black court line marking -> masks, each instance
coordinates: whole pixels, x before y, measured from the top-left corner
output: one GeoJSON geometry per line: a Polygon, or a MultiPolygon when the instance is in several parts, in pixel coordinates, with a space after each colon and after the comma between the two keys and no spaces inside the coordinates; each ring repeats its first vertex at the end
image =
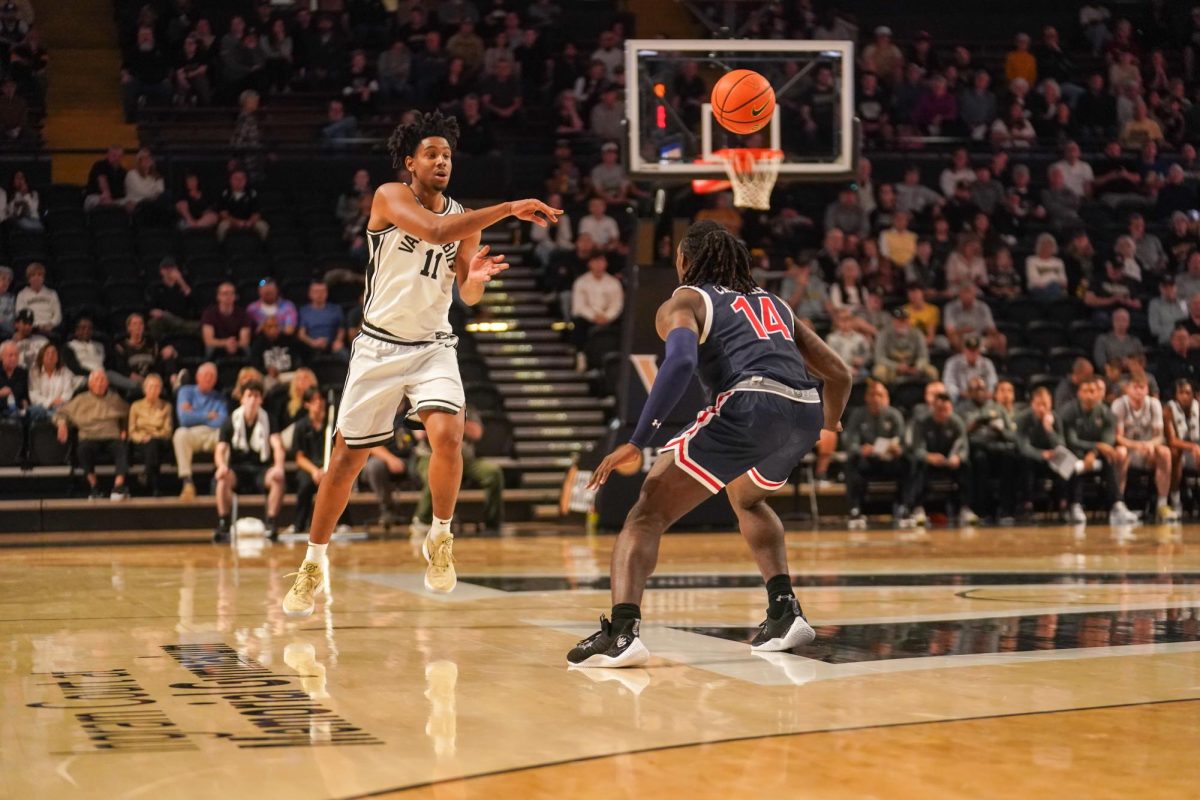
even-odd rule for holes
{"type": "MultiPolygon", "coordinates": [[[[1059,588],[1099,585],[1166,584],[1200,583],[1200,572],[1185,570],[1167,573],[1151,570],[1110,571],[1091,572],[1051,571],[982,572],[978,571],[944,572],[827,574],[819,573],[791,575],[792,585],[797,590],[860,587],[882,588],[915,587],[967,589],[982,586],[1039,585],[1059,588]]],[[[459,576],[460,582],[510,593],[585,590],[605,591],[611,588],[610,576],[600,575],[583,578],[570,578],[560,575],[486,574],[459,576]]],[[[762,576],[742,573],[670,574],[650,575],[646,589],[657,590],[742,588],[763,588],[762,576]]]]}
{"type": "MultiPolygon", "coordinates": [[[[995,655],[1047,651],[1085,651],[1092,648],[1200,642],[1200,605],[1190,604],[1174,608],[1149,608],[1130,611],[1077,609],[1068,612],[1022,613],[1000,617],[984,615],[968,618],[929,619],[896,623],[863,621],[845,624],[823,625],[817,620],[817,637],[812,643],[787,651],[809,659],[834,665],[968,655],[995,655]],[[1137,623],[1150,620],[1153,626],[1149,636],[1137,633],[1137,623]],[[1099,639],[1092,635],[1102,622],[1108,635],[1099,639]],[[1047,631],[1041,623],[1048,617],[1053,620],[1053,628],[1047,631]],[[1010,647],[1001,647],[1001,640],[1009,640],[1010,647]],[[1168,619],[1156,617],[1166,611],[1168,619]]],[[[756,628],[742,625],[671,625],[675,629],[740,643],[750,641],[756,628]]]]}
{"type": "MultiPolygon", "coordinates": [[[[960,592],[956,592],[954,596],[963,599],[987,602],[995,602],[1002,603],[1006,602],[1042,605],[1078,606],[1112,606],[1114,602],[1098,602],[1070,601],[1053,598],[1015,598],[978,596],[976,592],[988,591],[986,589],[980,588],[960,592]]],[[[1087,584],[1091,586],[1100,584],[1087,584]]]]}
{"type": "Polygon", "coordinates": [[[878,724],[761,735],[753,735],[621,751],[612,753],[552,761],[534,765],[496,770],[453,778],[399,786],[353,795],[346,795],[335,800],[358,800],[382,796],[387,794],[508,774],[532,771],[545,768],[625,756],[747,741],[754,741],[832,733],[846,733],[988,720],[1026,717],[1183,703],[1200,702],[1200,696],[1167,700],[1136,702],[1038,711],[1017,712],[938,720],[927,720],[878,724]]]}

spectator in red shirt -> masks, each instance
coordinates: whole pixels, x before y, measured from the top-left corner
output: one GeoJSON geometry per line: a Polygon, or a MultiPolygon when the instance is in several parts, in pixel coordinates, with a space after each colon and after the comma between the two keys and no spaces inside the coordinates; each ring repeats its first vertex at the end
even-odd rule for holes
{"type": "Polygon", "coordinates": [[[929,82],[929,88],[919,101],[913,114],[913,121],[923,132],[933,135],[949,133],[948,126],[952,127],[957,122],[958,112],[957,99],[948,91],[945,78],[936,74],[929,82]]]}
{"type": "Polygon", "coordinates": [[[207,358],[215,357],[247,355],[251,339],[252,322],[246,311],[236,304],[237,297],[235,287],[232,283],[226,282],[218,286],[216,303],[205,310],[201,318],[201,331],[207,358]]]}

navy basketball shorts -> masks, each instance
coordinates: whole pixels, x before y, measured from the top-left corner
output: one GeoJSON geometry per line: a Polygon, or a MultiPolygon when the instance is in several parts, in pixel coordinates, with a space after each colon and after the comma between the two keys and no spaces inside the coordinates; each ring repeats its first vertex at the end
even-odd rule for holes
{"type": "Polygon", "coordinates": [[[660,448],[659,453],[672,452],[678,466],[715,494],[744,473],[754,484],[765,490],[774,491],[784,486],[796,465],[812,450],[819,438],[825,420],[821,402],[800,402],[769,392],[740,390],[721,393],[712,405],[699,413],[695,422],[660,448]]]}

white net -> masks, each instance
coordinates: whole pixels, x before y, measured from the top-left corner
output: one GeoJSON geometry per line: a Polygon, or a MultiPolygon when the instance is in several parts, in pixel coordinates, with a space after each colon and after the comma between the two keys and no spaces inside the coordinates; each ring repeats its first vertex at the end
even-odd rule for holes
{"type": "Polygon", "coordinates": [[[721,156],[734,194],[734,205],[738,207],[765,210],[770,209],[770,200],[783,158],[783,151],[771,150],[730,149],[713,154],[721,156]]]}

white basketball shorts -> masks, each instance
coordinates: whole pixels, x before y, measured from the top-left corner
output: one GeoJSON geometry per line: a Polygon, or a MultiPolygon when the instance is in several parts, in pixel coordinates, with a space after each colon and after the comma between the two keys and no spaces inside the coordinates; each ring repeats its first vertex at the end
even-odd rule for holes
{"type": "Polygon", "coordinates": [[[384,443],[393,437],[396,413],[406,397],[410,402],[412,411],[436,410],[457,414],[466,403],[458,366],[456,349],[442,342],[414,345],[394,344],[363,334],[356,337],[352,345],[349,367],[337,419],[337,428],[350,448],[367,448],[384,443]]]}

